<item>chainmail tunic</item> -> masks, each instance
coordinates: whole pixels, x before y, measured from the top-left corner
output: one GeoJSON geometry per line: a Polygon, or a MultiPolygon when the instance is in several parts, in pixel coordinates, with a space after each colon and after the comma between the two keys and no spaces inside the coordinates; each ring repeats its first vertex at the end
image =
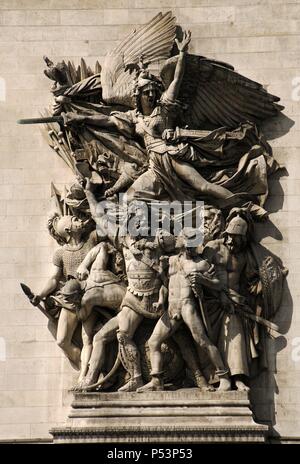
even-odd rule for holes
{"type": "Polygon", "coordinates": [[[87,254],[97,243],[96,233],[93,231],[87,240],[79,246],[72,248],[67,244],[58,249],[55,253],[53,257],[53,264],[57,266],[62,269],[63,276],[67,279],[68,275],[69,276],[76,278],[76,273],[77,269],[84,259],[87,254]]]}

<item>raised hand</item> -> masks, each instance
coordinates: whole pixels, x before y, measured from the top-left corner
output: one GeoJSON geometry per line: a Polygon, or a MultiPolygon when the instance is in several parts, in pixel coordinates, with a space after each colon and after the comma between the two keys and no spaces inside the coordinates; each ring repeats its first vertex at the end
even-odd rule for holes
{"type": "Polygon", "coordinates": [[[183,38],[181,42],[180,43],[178,39],[175,39],[175,41],[177,45],[179,51],[182,52],[187,52],[189,43],[190,43],[191,39],[191,32],[189,31],[184,31],[183,38]]]}

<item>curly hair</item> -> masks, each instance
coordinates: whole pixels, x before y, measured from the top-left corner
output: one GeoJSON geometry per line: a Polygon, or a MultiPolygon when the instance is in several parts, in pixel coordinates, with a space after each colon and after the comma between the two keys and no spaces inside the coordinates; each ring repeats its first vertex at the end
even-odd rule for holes
{"type": "Polygon", "coordinates": [[[57,233],[55,225],[56,225],[58,221],[62,216],[60,215],[56,212],[55,212],[48,218],[47,223],[47,227],[50,234],[56,241],[58,244],[62,246],[65,245],[66,241],[57,233]]]}

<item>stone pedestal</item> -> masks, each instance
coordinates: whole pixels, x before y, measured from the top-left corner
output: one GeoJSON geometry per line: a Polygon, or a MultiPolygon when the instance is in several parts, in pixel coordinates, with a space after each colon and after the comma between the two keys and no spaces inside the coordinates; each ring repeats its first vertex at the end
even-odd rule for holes
{"type": "Polygon", "coordinates": [[[141,394],[135,393],[75,393],[65,427],[54,428],[50,430],[55,443],[106,443],[113,442],[117,443],[148,442],[181,443],[264,442],[269,427],[255,423],[252,416],[247,392],[202,392],[197,389],[182,389],[175,391],[154,392],[141,394]]]}

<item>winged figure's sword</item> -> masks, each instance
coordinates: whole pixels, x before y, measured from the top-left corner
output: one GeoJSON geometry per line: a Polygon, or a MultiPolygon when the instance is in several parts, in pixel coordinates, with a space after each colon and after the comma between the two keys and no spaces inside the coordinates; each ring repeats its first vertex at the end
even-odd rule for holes
{"type": "Polygon", "coordinates": [[[54,116],[50,117],[46,117],[34,118],[20,119],[16,122],[19,124],[40,124],[58,122],[56,123],[62,124],[64,121],[62,116],[54,116]]]}

